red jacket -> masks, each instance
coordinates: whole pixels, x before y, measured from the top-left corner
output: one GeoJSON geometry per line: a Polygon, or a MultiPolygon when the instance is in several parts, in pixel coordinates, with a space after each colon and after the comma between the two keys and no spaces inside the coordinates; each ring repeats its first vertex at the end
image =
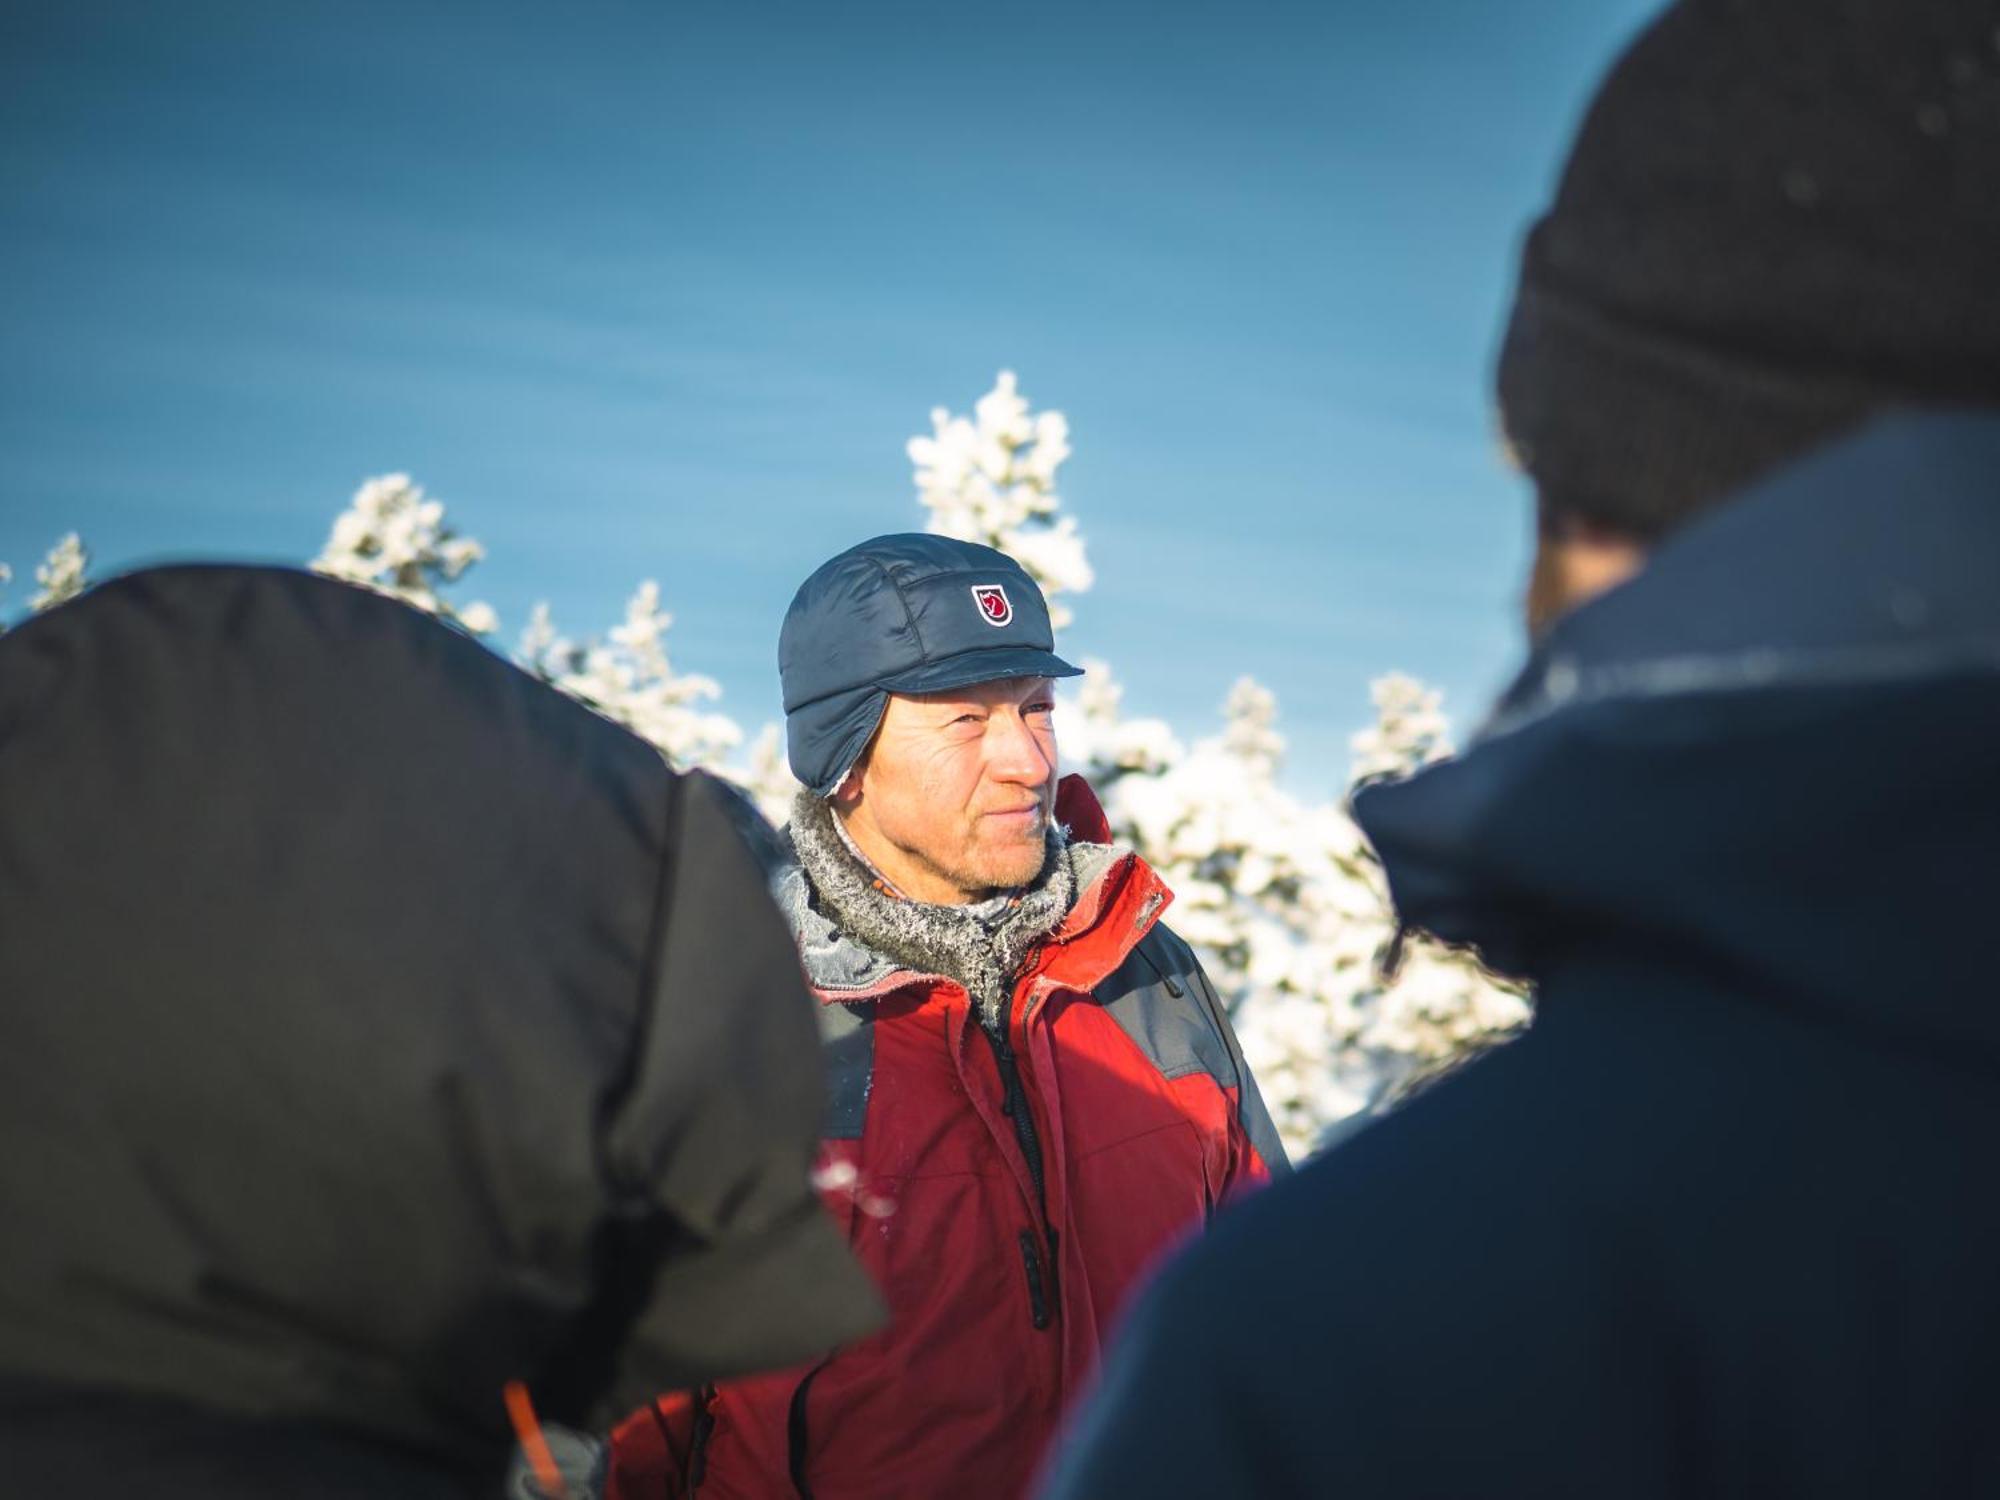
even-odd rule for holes
{"type": "MultiPolygon", "coordinates": [[[[1096,1366],[1102,1341],[1148,1266],[1232,1193],[1287,1167],[1218,999],[1187,946],[1158,923],[1171,895],[1149,866],[1129,853],[1112,859],[1015,983],[1003,1043],[983,1029],[959,983],[890,966],[817,961],[812,942],[801,943],[823,1014],[832,1101],[821,1162],[822,1197],[891,1306],[887,1329],[816,1364],[670,1397],[630,1418],[615,1432],[610,1500],[674,1496],[896,1500],[1012,1500],[1027,1490],[1067,1404],[1096,1366]]],[[[1081,841],[1109,842],[1103,814],[1085,783],[1072,776],[1062,784],[1057,813],[1081,841]]]]}

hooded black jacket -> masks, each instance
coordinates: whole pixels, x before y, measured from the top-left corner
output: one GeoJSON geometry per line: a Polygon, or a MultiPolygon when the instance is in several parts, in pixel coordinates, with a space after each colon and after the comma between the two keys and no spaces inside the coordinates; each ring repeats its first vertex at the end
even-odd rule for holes
{"type": "Polygon", "coordinates": [[[821,1213],[807,1180],[821,1103],[818,1039],[791,945],[716,783],[671,772],[655,750],[431,619],[364,590],[291,571],[167,568],[121,578],[0,638],[0,1493],[47,1496],[442,1496],[486,1493],[512,1447],[501,1386],[525,1380],[549,1418],[605,1421],[667,1389],[805,1358],[873,1326],[875,1298],[821,1213]]]}
{"type": "Polygon", "coordinates": [[[1540,984],[1535,1027],[1232,1214],[1177,1266],[1140,1313],[1054,1492],[1065,1499],[1125,1496],[1962,1496],[2000,1492],[2000,1021],[1992,934],[2000,888],[2000,418],[1902,418],[1824,452],[1688,529],[1635,581],[1575,613],[1552,634],[1479,743],[1459,761],[1356,798],[1405,916],[1540,984]]]}

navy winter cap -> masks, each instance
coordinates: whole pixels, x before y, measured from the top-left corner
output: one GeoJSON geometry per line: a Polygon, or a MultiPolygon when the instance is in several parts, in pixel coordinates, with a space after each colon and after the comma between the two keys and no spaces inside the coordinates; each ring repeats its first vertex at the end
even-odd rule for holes
{"type": "Polygon", "coordinates": [[[872,538],[828,560],[801,585],[788,611],[780,635],[779,656],[790,765],[795,776],[820,797],[831,795],[861,755],[881,719],[889,693],[921,694],[1015,677],[1068,677],[1081,671],[1053,654],[1053,633],[1045,599],[1021,565],[993,548],[939,535],[904,533],[872,538]]]}

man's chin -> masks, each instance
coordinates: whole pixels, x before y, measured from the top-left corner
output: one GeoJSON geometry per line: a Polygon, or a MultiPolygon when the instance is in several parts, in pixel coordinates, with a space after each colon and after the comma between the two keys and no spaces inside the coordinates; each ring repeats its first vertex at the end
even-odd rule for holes
{"type": "Polygon", "coordinates": [[[1047,855],[1046,840],[1038,833],[1031,845],[1025,841],[1010,848],[990,850],[978,863],[976,879],[978,885],[990,890],[1010,889],[1029,884],[1041,874],[1047,855]]]}

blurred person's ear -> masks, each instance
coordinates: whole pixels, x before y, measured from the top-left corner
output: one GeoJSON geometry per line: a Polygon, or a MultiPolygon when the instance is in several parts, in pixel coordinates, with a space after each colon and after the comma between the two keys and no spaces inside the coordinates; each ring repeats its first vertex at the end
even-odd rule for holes
{"type": "Polygon", "coordinates": [[[1536,544],[1524,604],[1527,626],[1531,639],[1539,639],[1560,616],[1631,578],[1645,566],[1649,545],[1633,534],[1543,499],[1537,507],[1536,544]]]}

